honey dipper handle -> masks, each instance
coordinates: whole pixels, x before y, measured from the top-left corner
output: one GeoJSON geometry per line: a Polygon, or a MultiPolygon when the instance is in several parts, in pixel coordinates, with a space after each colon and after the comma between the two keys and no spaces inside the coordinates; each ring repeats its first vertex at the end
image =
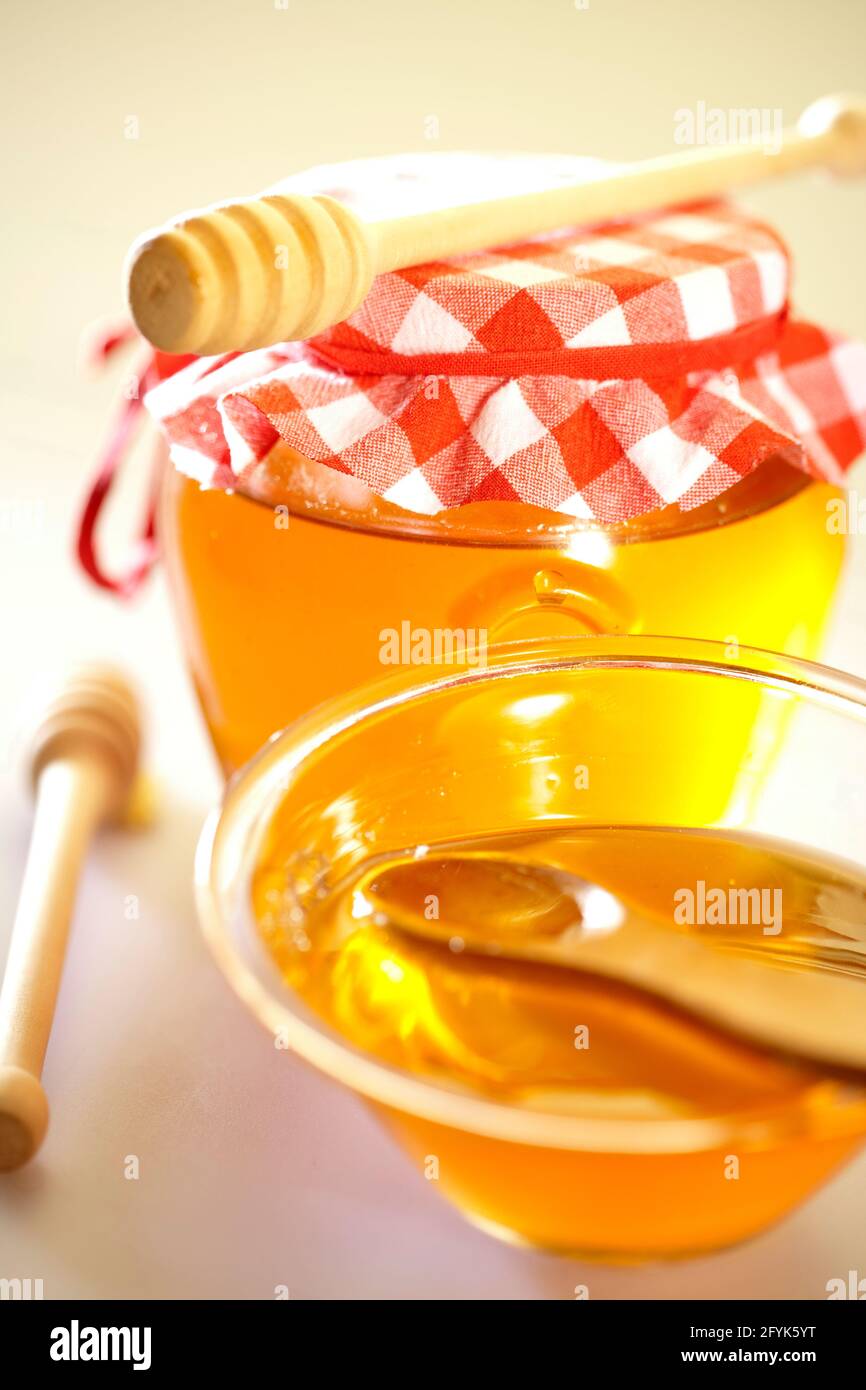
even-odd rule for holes
{"type": "Polygon", "coordinates": [[[47,1127],[48,1107],[40,1079],[60,982],[71,916],[83,861],[96,826],[123,807],[137,767],[140,737],[137,702],[125,679],[109,668],[86,666],[72,673],[44,708],[31,740],[30,761],[36,792],[36,810],[33,829],[0,995],[0,1171],[12,1170],[28,1160],[39,1147],[47,1127]]]}
{"type": "Polygon", "coordinates": [[[505,244],[568,225],[590,224],[655,208],[693,202],[733,188],[813,166],[824,166],[840,174],[866,173],[866,98],[825,97],[806,109],[795,128],[783,132],[778,147],[766,147],[758,143],[734,143],[715,146],[698,146],[615,168],[584,183],[489,201],[484,204],[441,209],[422,215],[374,224],[378,270],[391,269],[505,244]]]}
{"type": "Polygon", "coordinates": [[[112,788],[110,771],[102,761],[84,758],[54,761],[41,772],[33,829],[0,998],[0,1066],[13,1066],[40,1075],[50,1031],[79,876],[93,832],[104,816],[112,788]]]}
{"type": "Polygon", "coordinates": [[[92,834],[104,816],[114,789],[111,770],[103,761],[85,758],[54,761],[40,774],[34,826],[0,996],[0,1170],[18,1166],[40,1144],[49,1112],[39,1080],[51,1029],[78,880],[92,834]]]}
{"type": "Polygon", "coordinates": [[[823,165],[839,173],[866,173],[866,98],[827,96],[806,109],[796,128],[784,132],[777,149],[754,144],[696,147],[621,167],[581,183],[367,224],[333,197],[275,193],[192,213],[144,237],[132,248],[127,269],[130,310],[142,334],[163,351],[206,355],[265,347],[281,341],[311,337],[343,320],[362,303],[376,274],[520,240],[568,225],[585,224],[703,198],[730,188],[812,165],[823,165]]]}

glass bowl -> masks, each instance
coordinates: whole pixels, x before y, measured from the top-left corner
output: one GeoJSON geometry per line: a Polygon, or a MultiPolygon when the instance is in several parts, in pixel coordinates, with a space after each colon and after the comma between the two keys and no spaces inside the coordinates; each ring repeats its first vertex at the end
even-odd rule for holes
{"type": "MultiPolygon", "coordinates": [[[[400,1027],[390,1028],[387,1001],[364,1020],[379,1041],[373,1049],[286,982],[284,926],[290,920],[296,946],[317,906],[372,863],[429,859],[431,845],[578,845],[581,874],[644,916],[705,938],[708,949],[760,955],[778,969],[839,970],[866,977],[866,741],[866,683],[790,657],[741,648],[734,660],[719,643],[672,638],[587,636],[490,647],[484,666],[400,675],[325,704],[274,738],[231,781],[203,830],[196,861],[197,904],[206,938],[228,982],[278,1042],[371,1104],[428,1181],[474,1222],[507,1239],[551,1250],[616,1261],[682,1257],[739,1242],[785,1215],[856,1151],[866,1135],[866,1092],[850,1080],[821,1074],[793,1087],[759,1080],[783,1063],[735,1043],[674,1031],[664,1044],[675,1097],[574,1091],[514,1095],[435,1066],[400,1060],[400,1027]],[[788,892],[784,924],[750,923],[723,933],[710,921],[678,922],[672,904],[683,884],[718,881],[744,847],[788,892]],[[278,874],[292,908],[276,930],[263,909],[262,890],[278,874]],[[802,890],[801,865],[823,865],[820,891],[802,890]]],[[[657,1052],[669,1020],[646,1035],[626,1030],[621,1064],[632,1073],[657,1052]]],[[[638,1015],[613,985],[599,998],[614,1031],[638,1015]]],[[[451,972],[470,968],[454,955],[451,972]]]]}

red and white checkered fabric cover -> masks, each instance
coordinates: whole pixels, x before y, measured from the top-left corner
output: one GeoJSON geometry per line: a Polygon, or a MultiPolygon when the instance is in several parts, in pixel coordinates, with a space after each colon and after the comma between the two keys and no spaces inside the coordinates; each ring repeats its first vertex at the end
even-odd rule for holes
{"type": "MultiPolygon", "coordinates": [[[[364,303],[348,320],[307,343],[197,360],[152,392],[146,403],[167,432],[176,466],[208,485],[241,487],[282,444],[359,481],[394,505],[423,514],[487,499],[515,500],[613,525],[674,502],[686,511],[717,497],[771,455],[780,455],[812,476],[837,483],[866,444],[866,348],[788,316],[789,257],[773,229],[723,202],[561,232],[518,245],[381,275],[364,303]]],[[[372,219],[578,179],[593,161],[546,158],[429,154],[328,166],[296,177],[280,187],[331,193],[372,219]]]]}

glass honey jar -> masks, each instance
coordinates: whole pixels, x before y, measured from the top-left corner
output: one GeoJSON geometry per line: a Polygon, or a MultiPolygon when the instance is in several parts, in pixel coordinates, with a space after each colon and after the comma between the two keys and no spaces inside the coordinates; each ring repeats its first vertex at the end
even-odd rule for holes
{"type": "MultiPolygon", "coordinates": [[[[863,446],[866,351],[791,319],[788,307],[789,258],[779,235],[737,208],[714,203],[558,234],[510,247],[380,276],[358,311],[309,342],[203,360],[182,371],[147,399],[171,446],[160,498],[162,547],[184,647],[220,761],[227,773],[242,764],[274,732],[325,699],[401,664],[437,664],[436,651],[579,633],[670,633],[815,657],[842,561],[844,541],[827,522],[843,471],[863,446]]],[[[357,162],[299,175],[284,187],[333,194],[367,216],[413,211],[469,186],[477,198],[514,185],[576,180],[586,161],[548,158],[429,155],[357,162]]]]}

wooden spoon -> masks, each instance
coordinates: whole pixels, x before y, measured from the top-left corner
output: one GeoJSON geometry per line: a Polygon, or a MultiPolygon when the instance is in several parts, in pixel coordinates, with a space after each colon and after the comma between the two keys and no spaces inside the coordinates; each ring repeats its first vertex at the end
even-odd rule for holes
{"type": "Polygon", "coordinates": [[[362,896],[378,923],[425,940],[502,959],[526,961],[600,975],[649,993],[731,1034],[798,1061],[827,1066],[866,1081],[866,981],[818,970],[790,970],[720,952],[705,940],[669,929],[636,915],[609,892],[567,872],[535,864],[517,867],[509,861],[471,857],[413,861],[384,871],[363,883],[362,896]],[[430,920],[418,907],[432,892],[439,898],[441,918],[430,920]],[[485,914],[491,927],[484,933],[485,914]]]}

